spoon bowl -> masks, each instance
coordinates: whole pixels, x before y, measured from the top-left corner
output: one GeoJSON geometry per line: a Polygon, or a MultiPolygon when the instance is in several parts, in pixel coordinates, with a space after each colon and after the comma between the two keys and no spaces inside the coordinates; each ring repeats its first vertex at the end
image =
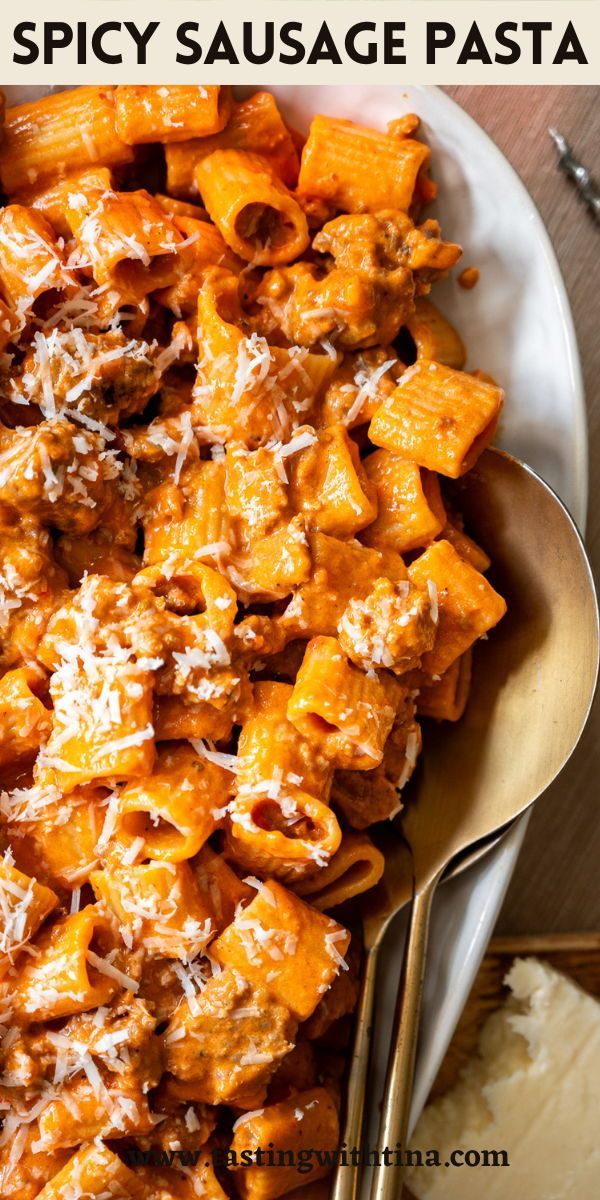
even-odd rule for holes
{"type": "Polygon", "coordinates": [[[508,612],[488,640],[477,647],[469,703],[463,719],[454,726],[441,725],[427,735],[418,790],[402,814],[401,829],[412,850],[416,877],[419,883],[465,847],[511,821],[547,788],[570,756],[579,739],[589,713],[598,671],[598,611],[591,569],[574,523],[554,493],[535,473],[503,452],[489,449],[473,469],[454,486],[458,509],[464,514],[466,526],[492,557],[492,583],[507,601],[508,612]]]}
{"type": "MultiPolygon", "coordinates": [[[[453,497],[469,532],[492,557],[491,580],[508,603],[508,613],[476,653],[471,694],[465,715],[459,723],[426,728],[421,766],[398,824],[405,843],[389,834],[389,861],[378,894],[367,902],[363,919],[366,954],[356,1022],[356,1042],[351,1063],[344,1137],[350,1146],[360,1144],[370,1026],[369,1004],[373,1004],[377,948],[393,914],[410,900],[411,912],[377,1145],[405,1145],[412,1087],[431,904],[438,882],[462,870],[497,840],[498,833],[534,802],[555,778],[576,746],[589,713],[598,673],[598,608],[590,566],[574,522],[551,489],[532,470],[500,450],[486,450],[474,468],[453,485],[453,497]]],[[[399,1171],[390,1167],[374,1168],[370,1200],[396,1200],[400,1188],[399,1171]]],[[[337,1168],[332,1200],[351,1200],[359,1188],[356,1168],[337,1168]]]]}
{"type": "MultiPolygon", "coordinates": [[[[406,1145],[431,905],[437,884],[456,860],[504,827],[533,803],[556,777],[575,748],[589,715],[598,673],[598,609],[592,574],[583,545],[572,519],[554,493],[533,471],[501,451],[488,450],[455,486],[456,500],[468,529],[492,556],[494,584],[507,600],[508,614],[479,652],[474,667],[474,685],[464,718],[455,728],[440,728],[427,740],[417,792],[402,814],[401,829],[413,857],[413,897],[380,1123],[378,1143],[382,1146],[406,1145]]],[[[370,1200],[393,1200],[399,1192],[401,1171],[374,1168],[370,1200]]]]}

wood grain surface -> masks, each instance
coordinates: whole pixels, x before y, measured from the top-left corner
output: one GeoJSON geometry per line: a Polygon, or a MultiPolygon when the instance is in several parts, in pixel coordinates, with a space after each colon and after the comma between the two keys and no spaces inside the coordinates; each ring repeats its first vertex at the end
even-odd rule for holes
{"type": "MultiPolygon", "coordinates": [[[[597,583],[600,578],[600,227],[579,201],[572,185],[556,167],[556,154],[546,129],[554,125],[570,141],[581,160],[600,179],[600,87],[452,87],[443,89],[475,119],[497,144],[524,181],[549,231],[567,287],[575,322],[586,390],[590,445],[590,493],[586,541],[597,583]]],[[[535,934],[553,931],[600,931],[600,702],[597,697],[586,731],[574,756],[561,775],[536,806],[496,930],[500,934],[535,934]]]]}

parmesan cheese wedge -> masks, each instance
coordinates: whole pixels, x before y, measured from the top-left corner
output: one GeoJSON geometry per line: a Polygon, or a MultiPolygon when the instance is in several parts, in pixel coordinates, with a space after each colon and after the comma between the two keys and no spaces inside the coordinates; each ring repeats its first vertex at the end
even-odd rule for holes
{"type": "Polygon", "coordinates": [[[453,1089],[425,1109],[412,1136],[411,1146],[422,1151],[437,1150],[441,1166],[414,1166],[407,1175],[407,1184],[417,1200],[482,1200],[506,1200],[511,1197],[533,1200],[596,1200],[599,1194],[600,1162],[600,1003],[546,964],[532,958],[515,961],[505,981],[512,993],[505,1005],[489,1017],[482,1031],[477,1055],[467,1066],[453,1089]],[[509,1165],[445,1166],[453,1150],[491,1150],[507,1150],[509,1165]]]}

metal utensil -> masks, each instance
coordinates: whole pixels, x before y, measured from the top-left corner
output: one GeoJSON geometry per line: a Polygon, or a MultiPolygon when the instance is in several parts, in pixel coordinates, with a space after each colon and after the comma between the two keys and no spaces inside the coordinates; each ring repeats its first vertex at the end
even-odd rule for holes
{"type": "MultiPolygon", "coordinates": [[[[469,529],[492,556],[495,584],[508,601],[508,614],[493,633],[475,665],[473,691],[464,719],[454,727],[440,727],[426,744],[418,794],[402,813],[401,830],[411,848],[414,868],[414,892],[380,1124],[378,1147],[406,1145],[431,904],[438,883],[458,855],[506,825],[529,806],[552,782],[576,746],[589,713],[598,671],[598,609],[590,567],[576,527],[556,495],[532,470],[502,452],[488,449],[471,472],[456,484],[457,502],[469,529]]],[[[401,1170],[375,1166],[370,1200],[398,1200],[401,1170]]]]}
{"type": "MultiPolygon", "coordinates": [[[[356,1007],[345,1098],[345,1116],[341,1142],[350,1148],[359,1147],[364,1123],[367,1078],[373,1034],[376,985],[380,949],[392,921],[413,898],[413,866],[411,849],[393,824],[371,831],[373,839],[385,855],[384,875],[378,885],[361,899],[360,914],[363,936],[363,960],[359,995],[356,1007]]],[[[336,1167],[329,1200],[356,1200],[361,1176],[359,1164],[336,1167]]],[[[472,865],[499,840],[494,837],[464,856],[447,875],[447,879],[453,878],[472,865]]]]}
{"type": "MultiPolygon", "coordinates": [[[[345,1116],[340,1143],[351,1149],[360,1146],[364,1117],[367,1077],[372,1037],[377,969],[380,948],[385,934],[392,920],[411,899],[413,894],[413,870],[410,849],[390,823],[384,843],[379,846],[385,854],[385,867],[383,876],[376,888],[364,897],[361,906],[363,937],[363,958],[360,988],[355,1012],[352,1043],[345,1098],[345,1116]]],[[[360,1167],[356,1165],[337,1165],[333,1179],[330,1200],[355,1200],[360,1182],[360,1167]]]]}
{"type": "Polygon", "coordinates": [[[559,157],[558,164],[560,168],[567,176],[573,180],[580,196],[592,213],[596,220],[600,221],[600,190],[588,169],[574,156],[571,146],[559,131],[549,127],[548,131],[556,147],[559,157]]]}

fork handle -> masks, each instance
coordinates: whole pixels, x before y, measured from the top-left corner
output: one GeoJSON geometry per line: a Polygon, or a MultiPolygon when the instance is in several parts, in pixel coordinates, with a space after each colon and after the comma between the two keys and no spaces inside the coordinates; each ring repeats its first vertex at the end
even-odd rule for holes
{"type": "Polygon", "coordinates": [[[428,939],[431,906],[441,871],[415,893],[412,903],[393,1031],[383,1099],[377,1147],[381,1162],[373,1168],[371,1200],[397,1200],[401,1194],[402,1168],[383,1164],[380,1153],[387,1147],[394,1153],[398,1145],[405,1152],[411,1103],[428,939]]]}
{"type": "MultiPolygon", "coordinates": [[[[366,1085],[372,1036],[375,988],[379,948],[377,944],[366,950],[360,989],[355,1018],[353,1046],[346,1092],[346,1112],[341,1141],[350,1150],[361,1145],[365,1102],[366,1085]]],[[[343,1165],[339,1163],[335,1171],[329,1200],[356,1200],[360,1179],[360,1169],[358,1165],[343,1165]]]]}

